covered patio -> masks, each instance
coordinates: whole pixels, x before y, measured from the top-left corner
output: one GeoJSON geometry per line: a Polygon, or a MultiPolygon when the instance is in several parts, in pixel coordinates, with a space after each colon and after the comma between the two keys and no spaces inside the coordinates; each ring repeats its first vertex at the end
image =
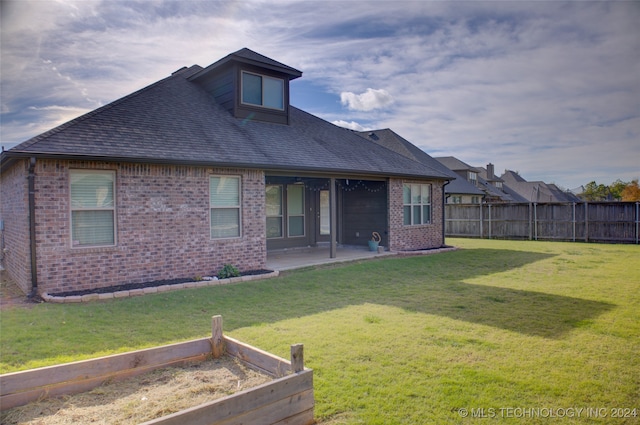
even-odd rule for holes
{"type": "Polygon", "coordinates": [[[280,271],[290,270],[313,266],[345,262],[364,259],[395,255],[395,253],[387,251],[380,252],[374,251],[370,251],[366,246],[338,245],[335,258],[330,258],[330,248],[329,244],[318,244],[320,246],[267,251],[267,267],[269,270],[280,271]]]}

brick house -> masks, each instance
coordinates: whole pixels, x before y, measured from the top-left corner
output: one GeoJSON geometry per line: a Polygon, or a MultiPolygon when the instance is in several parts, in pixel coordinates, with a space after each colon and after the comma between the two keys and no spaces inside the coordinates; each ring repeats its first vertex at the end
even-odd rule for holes
{"type": "Polygon", "coordinates": [[[267,251],[329,243],[333,257],[336,245],[366,245],[373,230],[383,235],[383,245],[393,251],[435,248],[443,245],[443,186],[452,176],[289,105],[289,83],[303,73],[245,48],[203,68],[197,65],[181,69],[162,80],[2,152],[0,158],[3,267],[26,293],[56,293],[214,274],[228,262],[243,271],[266,268],[267,251]]]}

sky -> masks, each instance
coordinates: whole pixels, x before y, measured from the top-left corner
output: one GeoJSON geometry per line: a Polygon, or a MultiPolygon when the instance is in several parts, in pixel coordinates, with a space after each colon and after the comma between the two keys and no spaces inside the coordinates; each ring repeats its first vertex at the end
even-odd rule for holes
{"type": "Polygon", "coordinates": [[[525,180],[552,183],[569,190],[593,181],[607,185],[619,179],[627,182],[640,177],[640,2],[636,1],[347,1],[230,1],[1,0],[0,90],[1,106],[0,144],[6,149],[76,117],[111,102],[166,77],[182,67],[197,64],[204,67],[233,52],[245,47],[304,72],[302,77],[291,82],[291,104],[335,124],[362,131],[388,127],[433,157],[453,156],[474,167],[493,163],[498,176],[507,169],[517,171],[525,180]]]}

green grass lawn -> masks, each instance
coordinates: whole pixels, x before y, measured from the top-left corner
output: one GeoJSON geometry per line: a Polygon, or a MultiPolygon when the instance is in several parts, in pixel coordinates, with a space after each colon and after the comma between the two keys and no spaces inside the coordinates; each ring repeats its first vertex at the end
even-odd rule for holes
{"type": "Polygon", "coordinates": [[[38,304],[28,309],[14,308],[1,311],[0,369],[2,373],[207,336],[210,332],[210,316],[223,314],[226,334],[288,359],[290,343],[305,343],[305,364],[314,370],[317,421],[334,424],[511,423],[640,423],[640,246],[624,245],[447,239],[461,250],[429,256],[372,260],[352,264],[288,272],[275,279],[165,293],[79,305],[38,304]],[[632,414],[635,408],[636,417],[612,418],[613,413],[632,414]],[[559,420],[548,415],[565,416],[559,420]]]}

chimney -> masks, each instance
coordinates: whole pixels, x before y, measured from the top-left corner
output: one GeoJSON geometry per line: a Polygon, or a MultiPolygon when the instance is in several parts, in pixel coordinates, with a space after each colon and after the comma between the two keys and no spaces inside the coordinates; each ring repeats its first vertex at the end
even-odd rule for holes
{"type": "Polygon", "coordinates": [[[488,163],[490,164],[487,164],[487,180],[493,180],[494,178],[494,166],[492,163],[488,163]]]}

